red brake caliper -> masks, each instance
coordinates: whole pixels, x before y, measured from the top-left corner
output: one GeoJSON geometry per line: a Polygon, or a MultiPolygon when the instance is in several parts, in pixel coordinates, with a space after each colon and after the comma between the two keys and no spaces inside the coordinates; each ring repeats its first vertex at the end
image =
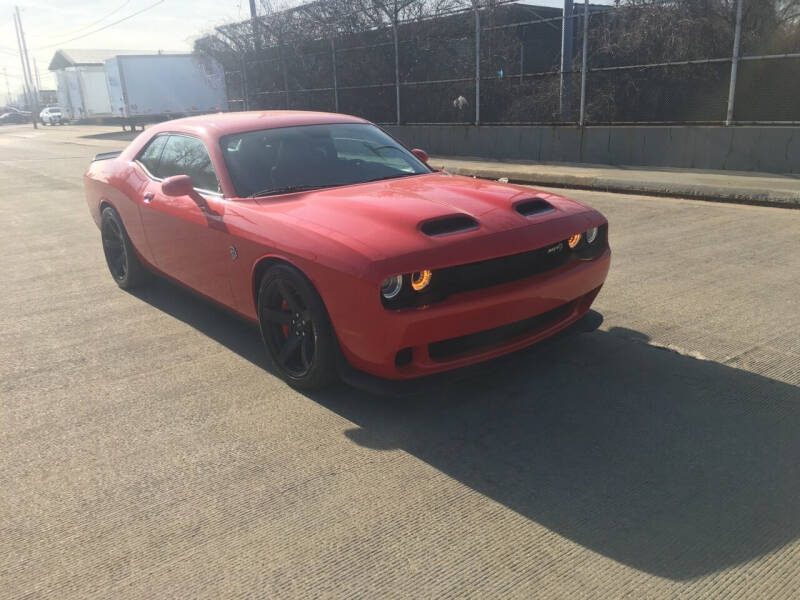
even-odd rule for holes
{"type": "MultiPolygon", "coordinates": [[[[290,312],[289,309],[288,302],[284,299],[282,302],[281,306],[281,310],[285,312],[290,312]]],[[[286,339],[288,339],[289,335],[289,326],[287,325],[282,325],[282,331],[285,338],[286,339]]]]}

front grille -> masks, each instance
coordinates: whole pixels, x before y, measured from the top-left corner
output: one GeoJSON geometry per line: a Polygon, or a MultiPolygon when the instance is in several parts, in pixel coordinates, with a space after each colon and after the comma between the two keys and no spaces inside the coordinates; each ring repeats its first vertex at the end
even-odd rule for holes
{"type": "Polygon", "coordinates": [[[406,275],[402,293],[390,301],[384,300],[384,305],[388,308],[396,309],[427,305],[441,301],[453,294],[486,288],[516,281],[555,269],[575,260],[586,260],[598,256],[606,247],[607,225],[600,227],[597,241],[589,247],[583,239],[575,250],[569,249],[566,240],[549,246],[517,254],[442,269],[434,270],[432,281],[427,291],[423,293],[417,293],[412,290],[406,275]]]}
{"type": "Polygon", "coordinates": [[[432,360],[437,361],[451,360],[459,356],[474,353],[509,342],[518,337],[531,334],[539,330],[543,330],[565,318],[574,308],[575,302],[573,301],[545,313],[506,325],[467,335],[436,342],[429,344],[429,354],[432,360]]]}

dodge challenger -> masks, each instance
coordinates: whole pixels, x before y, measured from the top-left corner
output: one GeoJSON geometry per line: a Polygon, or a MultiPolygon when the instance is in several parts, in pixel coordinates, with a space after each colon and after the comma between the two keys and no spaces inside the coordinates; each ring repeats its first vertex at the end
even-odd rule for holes
{"type": "Polygon", "coordinates": [[[407,148],[376,125],[354,116],[300,111],[269,111],[205,115],[161,123],[143,132],[124,151],[97,155],[83,177],[89,209],[99,229],[107,265],[117,285],[126,290],[145,283],[153,271],[167,277],[258,325],[272,369],[298,389],[320,389],[347,372],[380,381],[411,380],[470,365],[529,346],[575,323],[587,312],[605,280],[610,263],[606,218],[577,201],[520,186],[459,176],[430,168],[425,151],[407,148]]]}

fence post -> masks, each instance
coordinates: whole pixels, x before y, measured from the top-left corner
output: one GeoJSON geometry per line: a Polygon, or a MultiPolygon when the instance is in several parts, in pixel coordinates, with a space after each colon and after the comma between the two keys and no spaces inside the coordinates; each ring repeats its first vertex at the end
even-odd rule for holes
{"type": "Polygon", "coordinates": [[[279,57],[282,74],[283,84],[284,88],[285,106],[287,110],[290,108],[290,104],[288,80],[284,47],[283,42],[283,38],[282,36],[278,39],[279,51],[279,57]]]}
{"type": "Polygon", "coordinates": [[[743,5],[743,0],[737,0],[737,8],[733,47],[731,61],[731,68],[730,83],[726,117],[725,126],[732,126],[734,115],[735,92],[738,72],[738,65],[740,53],[741,32],[743,5]]]}
{"type": "Polygon", "coordinates": [[[396,107],[396,125],[400,126],[401,120],[400,97],[399,55],[398,26],[398,16],[396,10],[392,22],[394,50],[395,85],[396,107]]]}
{"type": "Polygon", "coordinates": [[[247,64],[246,57],[243,57],[241,61],[241,85],[243,104],[243,110],[249,110],[248,92],[247,77],[247,64]]]}
{"type": "Polygon", "coordinates": [[[335,112],[339,112],[338,82],[337,77],[336,56],[335,35],[331,33],[331,44],[332,66],[333,85],[334,97],[334,108],[335,112]]]}
{"type": "Polygon", "coordinates": [[[588,39],[589,0],[585,0],[584,5],[583,28],[582,51],[581,81],[580,100],[579,126],[583,127],[585,123],[586,95],[587,73],[588,57],[587,59],[588,39]]]}
{"type": "Polygon", "coordinates": [[[562,42],[561,47],[560,86],[560,114],[562,122],[568,120],[568,113],[570,112],[571,96],[571,88],[573,45],[573,0],[564,0],[562,16],[562,42]]]}
{"type": "Polygon", "coordinates": [[[473,0],[473,4],[475,24],[475,125],[480,125],[480,69],[481,47],[481,30],[479,8],[479,0],[473,0]]]}

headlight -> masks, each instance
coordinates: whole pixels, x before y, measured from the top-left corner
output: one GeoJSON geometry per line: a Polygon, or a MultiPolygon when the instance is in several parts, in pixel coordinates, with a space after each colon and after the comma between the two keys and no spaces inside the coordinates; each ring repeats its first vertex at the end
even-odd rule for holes
{"type": "Polygon", "coordinates": [[[598,236],[598,229],[599,228],[595,227],[585,232],[585,239],[588,244],[593,244],[596,240],[598,236]]]}
{"type": "Polygon", "coordinates": [[[577,246],[580,241],[581,237],[581,234],[575,234],[571,236],[570,236],[568,240],[568,244],[569,248],[573,249],[577,246]]]}
{"type": "Polygon", "coordinates": [[[394,275],[396,276],[389,277],[384,280],[381,285],[381,294],[386,300],[390,300],[396,297],[402,289],[403,283],[403,275],[394,275]]]}
{"type": "Polygon", "coordinates": [[[411,285],[413,289],[417,292],[423,291],[430,284],[432,277],[432,272],[429,270],[425,270],[421,271],[412,273],[411,278],[411,285]]]}

